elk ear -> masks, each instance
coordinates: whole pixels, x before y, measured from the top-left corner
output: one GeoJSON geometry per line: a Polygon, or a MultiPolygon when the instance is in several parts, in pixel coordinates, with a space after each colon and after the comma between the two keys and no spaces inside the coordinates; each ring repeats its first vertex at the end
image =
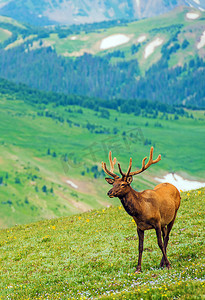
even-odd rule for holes
{"type": "Polygon", "coordinates": [[[105,179],[109,184],[113,184],[115,180],[111,178],[105,178],[105,179]]]}
{"type": "Polygon", "coordinates": [[[133,180],[133,177],[132,176],[128,176],[126,182],[127,180],[128,185],[129,183],[130,185],[133,180]]]}

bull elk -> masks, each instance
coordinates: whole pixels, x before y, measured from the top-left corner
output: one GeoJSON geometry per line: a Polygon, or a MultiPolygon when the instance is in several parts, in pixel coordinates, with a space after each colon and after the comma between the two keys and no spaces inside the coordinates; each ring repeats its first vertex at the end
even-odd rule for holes
{"type": "Polygon", "coordinates": [[[158,185],[152,190],[150,189],[139,192],[135,191],[130,185],[134,176],[141,173],[147,169],[153,164],[155,164],[161,160],[161,155],[159,155],[157,159],[153,160],[153,147],[151,147],[149,160],[145,165],[146,157],[142,160],[142,165],[141,169],[131,173],[132,161],[131,157],[127,173],[123,173],[120,164],[118,163],[119,172],[122,176],[121,178],[116,174],[114,172],[114,166],[116,162],[116,158],[112,159],[111,151],[109,152],[110,170],[107,169],[105,162],[102,162],[102,168],[106,174],[113,178],[105,178],[106,181],[114,187],[109,190],[107,194],[110,198],[117,197],[119,198],[126,212],[131,216],[132,216],[137,226],[137,231],[139,239],[139,247],[138,264],[135,272],[141,272],[141,265],[145,230],[155,229],[158,243],[163,255],[160,265],[160,267],[165,267],[170,268],[170,262],[168,261],[166,251],[169,239],[169,235],[175,220],[180,204],[180,194],[176,187],[168,183],[162,183],[158,185]],[[163,237],[163,243],[162,240],[162,235],[163,237]]]}

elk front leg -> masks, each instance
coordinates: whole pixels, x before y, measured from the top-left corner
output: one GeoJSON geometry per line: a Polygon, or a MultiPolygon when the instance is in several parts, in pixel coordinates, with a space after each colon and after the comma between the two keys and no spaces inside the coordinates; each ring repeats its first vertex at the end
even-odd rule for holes
{"type": "Polygon", "coordinates": [[[163,245],[161,233],[161,226],[159,226],[155,228],[158,242],[159,247],[161,250],[163,255],[163,259],[161,260],[165,261],[163,263],[165,262],[166,267],[169,269],[171,265],[170,264],[167,258],[167,257],[164,245],[163,245]]]}
{"type": "Polygon", "coordinates": [[[139,249],[138,260],[138,264],[136,269],[136,273],[137,273],[141,272],[141,268],[142,256],[143,249],[144,237],[144,231],[140,230],[142,229],[137,228],[137,230],[139,241],[139,249]]]}

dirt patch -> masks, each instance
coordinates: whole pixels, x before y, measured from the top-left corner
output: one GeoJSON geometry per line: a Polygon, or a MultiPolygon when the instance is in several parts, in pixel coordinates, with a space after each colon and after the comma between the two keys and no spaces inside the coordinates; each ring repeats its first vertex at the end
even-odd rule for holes
{"type": "Polygon", "coordinates": [[[72,189],[86,194],[96,194],[96,191],[93,186],[93,182],[89,181],[90,180],[84,181],[82,181],[66,177],[62,177],[61,180],[62,178],[63,183],[67,184],[69,187],[74,188],[72,189]],[[72,182],[73,184],[77,186],[77,188],[72,187],[68,182],[72,182]]]}
{"type": "Polygon", "coordinates": [[[35,160],[41,162],[44,160],[38,157],[34,157],[35,160]]]}
{"type": "Polygon", "coordinates": [[[68,57],[77,57],[82,56],[86,53],[94,54],[95,53],[91,50],[87,49],[82,49],[79,51],[75,51],[70,53],[66,52],[63,53],[63,56],[68,57]]]}
{"type": "Polygon", "coordinates": [[[54,192],[62,198],[68,201],[72,206],[76,208],[81,212],[85,212],[89,210],[90,208],[91,207],[86,204],[81,202],[78,202],[70,198],[69,198],[61,192],[57,191],[58,192],[54,192]]]}

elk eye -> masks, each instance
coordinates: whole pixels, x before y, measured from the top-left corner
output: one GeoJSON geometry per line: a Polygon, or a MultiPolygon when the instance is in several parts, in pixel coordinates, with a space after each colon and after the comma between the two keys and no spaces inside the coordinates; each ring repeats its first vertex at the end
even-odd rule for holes
{"type": "Polygon", "coordinates": [[[122,186],[120,187],[125,187],[127,185],[124,183],[120,185],[122,186]]]}

